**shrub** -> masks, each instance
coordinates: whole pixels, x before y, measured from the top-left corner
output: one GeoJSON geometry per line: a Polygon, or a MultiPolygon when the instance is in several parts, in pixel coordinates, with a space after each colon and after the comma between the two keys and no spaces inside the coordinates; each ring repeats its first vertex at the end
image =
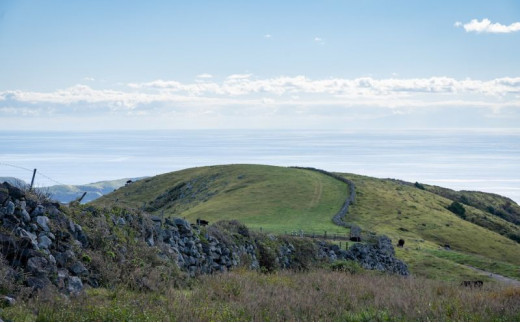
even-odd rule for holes
{"type": "Polygon", "coordinates": [[[454,201],[447,209],[457,215],[464,219],[466,218],[465,213],[465,209],[462,204],[456,201],[454,201]]]}
{"type": "Polygon", "coordinates": [[[424,190],[425,190],[424,184],[423,186],[421,183],[417,182],[415,182],[414,186],[419,189],[424,190]]]}

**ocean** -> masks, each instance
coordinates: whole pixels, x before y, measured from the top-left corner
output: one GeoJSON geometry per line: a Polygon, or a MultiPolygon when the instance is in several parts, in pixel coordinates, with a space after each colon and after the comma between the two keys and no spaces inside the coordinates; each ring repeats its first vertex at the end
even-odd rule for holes
{"type": "Polygon", "coordinates": [[[500,194],[520,202],[520,131],[514,131],[394,131],[390,132],[380,131],[212,130],[166,130],[162,131],[72,132],[0,132],[0,176],[14,176],[29,182],[34,168],[38,169],[35,182],[38,187],[59,184],[81,184],[130,177],[150,176],[192,167],[221,164],[264,164],[284,166],[309,166],[332,171],[353,173],[383,178],[392,178],[441,186],[459,190],[475,190],[500,194]]]}

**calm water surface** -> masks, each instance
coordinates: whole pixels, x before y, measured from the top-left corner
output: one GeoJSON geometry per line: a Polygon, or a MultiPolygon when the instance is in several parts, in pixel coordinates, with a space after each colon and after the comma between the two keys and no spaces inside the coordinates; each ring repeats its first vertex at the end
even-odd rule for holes
{"type": "Polygon", "coordinates": [[[36,183],[40,186],[59,184],[83,184],[97,181],[127,177],[150,176],[196,166],[235,163],[248,163],[287,166],[310,166],[333,171],[354,173],[372,176],[416,181],[458,189],[467,189],[498,193],[520,202],[520,133],[441,131],[368,132],[299,131],[251,131],[195,130],[187,131],[81,132],[0,132],[0,176],[15,176],[30,182],[31,172],[25,169],[37,168],[43,175],[37,176],[36,183]]]}

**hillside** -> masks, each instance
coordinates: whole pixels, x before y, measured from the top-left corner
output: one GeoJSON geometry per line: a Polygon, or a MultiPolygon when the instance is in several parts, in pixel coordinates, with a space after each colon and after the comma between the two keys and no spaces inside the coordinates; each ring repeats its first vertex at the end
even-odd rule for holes
{"type": "Polygon", "coordinates": [[[226,165],[218,166],[194,168],[161,175],[143,180],[121,188],[93,202],[97,206],[110,206],[115,205],[142,208],[147,212],[157,215],[184,217],[194,223],[198,217],[210,221],[238,219],[249,227],[275,233],[293,232],[297,230],[312,231],[349,232],[333,224],[330,219],[341,207],[349,190],[346,184],[322,174],[308,170],[256,165],[226,165]]]}
{"type": "MultiPolygon", "coordinates": [[[[139,209],[158,215],[183,217],[194,222],[198,218],[210,221],[237,219],[254,229],[277,233],[308,232],[349,234],[349,229],[334,225],[331,220],[348,195],[347,185],[326,175],[308,170],[256,165],[226,165],[189,169],[157,176],[119,189],[91,203],[96,206],[105,207],[124,205],[139,209]]],[[[349,212],[347,220],[360,226],[365,234],[386,234],[395,242],[401,238],[405,240],[405,248],[397,249],[398,256],[408,262],[413,273],[427,277],[453,280],[480,275],[466,265],[520,279],[520,244],[492,230],[460,218],[446,209],[452,201],[435,193],[391,180],[385,180],[350,174],[340,174],[355,183],[357,196],[356,202],[349,212]],[[445,250],[444,245],[449,245],[449,250],[445,250]]],[[[519,231],[518,226],[477,208],[466,206],[468,219],[489,219],[513,231],[519,231]]]]}
{"type": "Polygon", "coordinates": [[[85,192],[87,192],[81,203],[88,203],[125,185],[128,180],[136,181],[143,178],[126,178],[107,181],[103,181],[81,185],[56,185],[43,188],[48,191],[53,199],[63,203],[67,203],[75,200],[80,197],[85,192]]]}
{"type": "MultiPolygon", "coordinates": [[[[49,194],[51,198],[62,203],[67,203],[78,199],[85,192],[87,193],[81,203],[87,203],[113,191],[118,188],[125,185],[125,183],[129,180],[135,181],[144,178],[140,177],[138,178],[127,178],[114,180],[104,181],[81,185],[57,185],[42,187],[38,188],[43,192],[49,194]]],[[[0,177],[0,183],[7,182],[13,185],[21,187],[26,187],[29,185],[24,181],[14,177],[0,177]]]]}

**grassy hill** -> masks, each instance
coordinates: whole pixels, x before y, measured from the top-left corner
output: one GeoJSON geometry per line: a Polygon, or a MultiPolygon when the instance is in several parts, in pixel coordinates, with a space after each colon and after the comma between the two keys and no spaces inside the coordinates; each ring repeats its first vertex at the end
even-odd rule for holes
{"type": "Polygon", "coordinates": [[[348,192],[348,185],[328,176],[308,170],[258,165],[226,165],[218,166],[194,168],[166,174],[143,180],[121,188],[93,202],[96,206],[109,206],[113,205],[128,206],[135,208],[143,208],[148,212],[157,215],[184,217],[194,223],[198,217],[213,222],[219,220],[238,219],[250,227],[276,233],[281,233],[299,230],[311,231],[348,232],[348,230],[334,225],[331,221],[332,216],[340,209],[348,192]]]}
{"type": "MultiPolygon", "coordinates": [[[[331,218],[340,208],[348,193],[347,185],[331,177],[308,170],[256,165],[225,165],[190,169],[161,175],[143,180],[121,188],[91,203],[98,206],[126,206],[143,209],[156,215],[184,217],[193,222],[198,218],[213,221],[224,219],[237,219],[254,229],[262,229],[269,232],[280,233],[302,230],[307,231],[348,233],[350,230],[333,225],[331,218]]],[[[405,248],[397,248],[397,255],[408,263],[413,273],[426,277],[453,280],[472,278],[488,279],[468,267],[468,265],[514,278],[520,278],[520,244],[499,233],[500,228],[507,228],[512,232],[518,232],[519,226],[482,209],[466,205],[466,220],[446,209],[453,201],[438,192],[421,189],[395,180],[385,180],[351,174],[340,174],[356,183],[356,202],[349,212],[347,221],[357,224],[367,233],[386,234],[395,242],[401,238],[406,240],[405,248]],[[484,218],[496,226],[485,227],[476,223],[484,218]],[[451,250],[445,250],[443,245],[449,245],[451,250]]],[[[484,205],[489,195],[484,194],[481,200],[484,205]]],[[[518,207],[513,201],[512,208],[518,207]]],[[[480,199],[475,193],[474,198],[480,199]]]]}

